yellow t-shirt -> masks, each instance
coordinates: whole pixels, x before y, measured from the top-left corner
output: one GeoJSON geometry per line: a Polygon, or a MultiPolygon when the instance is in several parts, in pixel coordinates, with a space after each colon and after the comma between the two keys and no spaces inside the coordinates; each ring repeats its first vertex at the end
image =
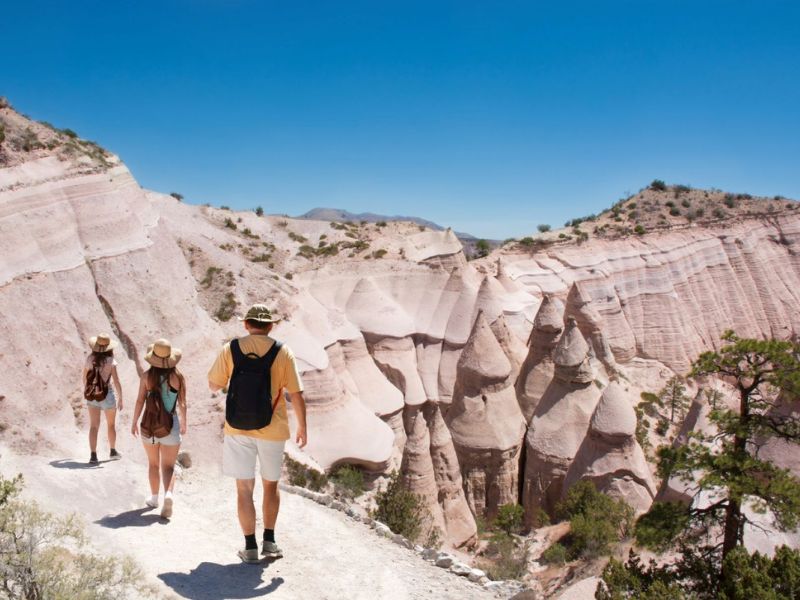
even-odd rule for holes
{"type": "MultiPolygon", "coordinates": [[[[255,430],[240,430],[232,427],[225,421],[224,434],[235,435],[243,435],[273,441],[289,440],[290,435],[286,405],[283,395],[284,389],[291,393],[303,391],[302,384],[296,367],[294,355],[286,345],[282,345],[270,369],[271,385],[271,398],[265,398],[265,402],[273,402],[278,399],[270,424],[263,428],[255,430]]],[[[224,388],[228,386],[233,370],[233,361],[230,343],[226,343],[208,373],[208,379],[211,383],[224,388]]],[[[251,353],[264,357],[275,341],[267,335],[248,335],[239,339],[240,350],[245,354],[251,353]]]]}

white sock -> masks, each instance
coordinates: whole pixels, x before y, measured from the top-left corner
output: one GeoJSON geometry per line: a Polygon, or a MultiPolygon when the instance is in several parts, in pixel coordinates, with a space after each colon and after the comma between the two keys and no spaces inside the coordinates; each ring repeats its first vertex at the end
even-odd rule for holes
{"type": "Polygon", "coordinates": [[[155,495],[150,495],[147,499],[147,503],[155,505],[158,505],[158,501],[159,499],[158,494],[153,494],[155,495]]]}
{"type": "Polygon", "coordinates": [[[166,492],[165,493],[165,500],[168,499],[172,499],[173,497],[172,491],[168,491],[166,492]]]}

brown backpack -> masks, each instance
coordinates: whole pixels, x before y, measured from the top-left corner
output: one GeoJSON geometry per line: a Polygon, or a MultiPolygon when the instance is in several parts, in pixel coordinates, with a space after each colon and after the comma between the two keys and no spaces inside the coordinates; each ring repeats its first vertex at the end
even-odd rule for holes
{"type": "Polygon", "coordinates": [[[105,399],[108,394],[109,388],[109,381],[103,379],[101,371],[103,362],[98,360],[97,358],[93,358],[92,364],[92,368],[87,372],[84,390],[84,399],[94,401],[101,401],[105,399]]]}
{"type": "Polygon", "coordinates": [[[160,387],[146,391],[145,402],[145,406],[140,426],[142,436],[147,437],[162,438],[169,435],[173,426],[173,415],[165,409],[162,398],[160,387]]]}

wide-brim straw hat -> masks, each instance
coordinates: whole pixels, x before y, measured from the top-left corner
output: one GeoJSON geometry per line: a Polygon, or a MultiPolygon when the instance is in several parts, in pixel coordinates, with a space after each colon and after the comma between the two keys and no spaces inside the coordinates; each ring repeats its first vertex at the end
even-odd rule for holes
{"type": "Polygon", "coordinates": [[[102,333],[88,339],[90,347],[93,352],[105,352],[114,348],[118,345],[116,341],[112,340],[109,335],[102,333]]]}
{"type": "Polygon", "coordinates": [[[166,369],[175,367],[182,357],[182,350],[173,348],[168,340],[161,338],[148,346],[147,351],[145,355],[144,360],[153,366],[166,369]]]}
{"type": "Polygon", "coordinates": [[[255,304],[248,310],[244,317],[239,317],[240,322],[241,321],[253,320],[262,323],[274,323],[280,321],[280,317],[274,316],[269,308],[264,304],[255,304]]]}

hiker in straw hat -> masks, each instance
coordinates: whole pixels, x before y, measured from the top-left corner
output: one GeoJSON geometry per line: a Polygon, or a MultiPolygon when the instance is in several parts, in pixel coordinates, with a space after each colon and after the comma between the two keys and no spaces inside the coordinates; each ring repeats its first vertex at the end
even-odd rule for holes
{"type": "Polygon", "coordinates": [[[238,516],[246,547],[237,554],[244,563],[260,562],[256,536],[256,511],[253,498],[255,483],[256,457],[259,463],[263,489],[262,513],[264,525],[262,555],[272,559],[281,558],[282,552],[275,540],[275,529],[280,503],[278,486],[281,470],[284,446],[290,435],[284,391],[288,392],[296,420],[296,442],[302,448],[307,442],[305,404],[294,356],[289,348],[268,335],[277,320],[266,305],[256,304],[241,318],[248,335],[225,344],[208,374],[209,385],[212,392],[227,388],[223,452],[223,474],[236,479],[238,516]]]}
{"type": "Polygon", "coordinates": [[[186,434],[187,424],[186,382],[184,377],[176,367],[182,356],[181,350],[172,347],[169,341],[163,338],[157,340],[147,348],[144,360],[152,366],[142,374],[131,429],[132,434],[137,437],[140,433],[139,417],[142,416],[142,441],[148,460],[148,475],[151,494],[144,500],[147,506],[155,508],[159,505],[160,484],[163,483],[165,493],[161,516],[165,518],[171,517],[173,509],[174,469],[181,442],[181,436],[186,434]],[[167,421],[171,424],[167,433],[159,437],[147,433],[145,424],[154,410],[162,410],[173,417],[167,421]]]}
{"type": "Polygon", "coordinates": [[[123,410],[123,401],[121,387],[116,367],[117,363],[113,356],[113,349],[118,344],[106,334],[100,334],[89,338],[89,345],[92,353],[86,359],[83,370],[84,394],[89,412],[90,427],[89,432],[90,458],[89,463],[93,465],[99,464],[97,453],[97,440],[101,417],[101,412],[105,413],[108,439],[110,448],[110,459],[115,460],[122,457],[116,450],[116,433],[115,422],[117,410],[123,410]]]}

